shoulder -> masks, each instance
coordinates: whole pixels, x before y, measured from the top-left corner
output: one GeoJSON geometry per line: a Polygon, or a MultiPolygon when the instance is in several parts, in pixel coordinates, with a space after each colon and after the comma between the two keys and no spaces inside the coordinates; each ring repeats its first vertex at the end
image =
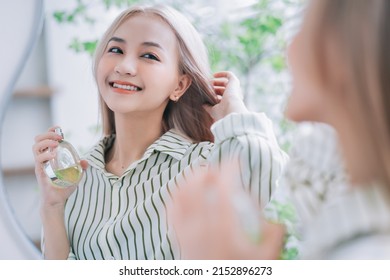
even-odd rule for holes
{"type": "Polygon", "coordinates": [[[198,154],[196,155],[207,157],[214,147],[214,143],[207,141],[201,141],[203,142],[192,143],[188,148],[186,153],[187,155],[192,154],[198,154]]]}
{"type": "Polygon", "coordinates": [[[190,157],[192,158],[200,156],[207,157],[210,152],[214,146],[214,143],[209,141],[203,141],[199,142],[195,141],[178,130],[174,129],[173,129],[169,132],[177,138],[175,139],[179,140],[180,146],[184,148],[183,153],[183,157],[190,157]]]}
{"type": "Polygon", "coordinates": [[[187,136],[176,129],[171,129],[159,138],[150,148],[150,149],[158,151],[167,154],[180,161],[188,157],[192,161],[196,157],[203,155],[208,154],[212,148],[214,144],[211,142],[206,141],[200,142],[196,142],[187,136]]]}
{"type": "Polygon", "coordinates": [[[331,251],[328,255],[327,259],[373,259],[390,259],[390,246],[384,246],[384,244],[390,244],[390,234],[375,234],[369,235],[358,238],[352,239],[331,251]]]}

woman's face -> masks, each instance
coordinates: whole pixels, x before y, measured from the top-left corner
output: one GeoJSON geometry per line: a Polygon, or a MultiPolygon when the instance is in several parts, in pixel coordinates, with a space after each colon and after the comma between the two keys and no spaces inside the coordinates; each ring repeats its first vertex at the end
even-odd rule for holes
{"type": "Polygon", "coordinates": [[[313,68],[305,51],[305,44],[304,31],[301,30],[294,38],[288,49],[288,58],[292,80],[292,87],[291,94],[288,101],[286,112],[286,116],[290,119],[297,122],[306,121],[324,121],[323,118],[326,102],[326,97],[325,90],[319,85],[317,77],[314,80],[313,68]]]}
{"type": "Polygon", "coordinates": [[[306,121],[310,121],[327,123],[333,126],[341,120],[345,121],[345,105],[347,105],[346,94],[348,90],[349,81],[345,58],[340,43],[339,31],[332,25],[325,21],[319,22],[319,18],[323,18],[324,5],[324,1],[313,1],[309,6],[301,27],[288,48],[288,58],[292,79],[292,86],[291,95],[287,105],[286,116],[290,119],[297,122],[306,121]]]}
{"type": "Polygon", "coordinates": [[[122,23],[109,40],[104,52],[98,64],[97,73],[97,81],[100,93],[107,106],[115,113],[128,114],[137,114],[141,116],[153,114],[162,114],[170,98],[176,95],[181,95],[186,89],[183,83],[183,75],[179,75],[178,63],[179,57],[177,40],[171,28],[161,19],[156,16],[140,14],[131,17],[122,23]]]}

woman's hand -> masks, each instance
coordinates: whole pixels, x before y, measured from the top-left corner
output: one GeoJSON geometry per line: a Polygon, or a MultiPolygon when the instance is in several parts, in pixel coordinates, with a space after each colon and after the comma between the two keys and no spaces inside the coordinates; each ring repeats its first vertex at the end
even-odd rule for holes
{"type": "Polygon", "coordinates": [[[214,73],[214,78],[212,82],[215,92],[219,98],[220,102],[213,106],[207,105],[203,105],[206,110],[215,121],[221,119],[229,114],[234,112],[239,113],[244,113],[248,111],[243,101],[242,94],[239,80],[232,72],[226,71],[214,73]]]}
{"type": "MultiPolygon", "coordinates": [[[[242,220],[254,221],[237,212],[238,208],[234,204],[235,198],[241,195],[249,195],[241,189],[237,190],[234,185],[236,172],[233,168],[228,167],[217,171],[208,171],[199,172],[187,181],[186,185],[182,186],[174,199],[174,203],[169,210],[169,217],[174,226],[179,243],[182,249],[183,257],[187,259],[279,259],[284,241],[284,227],[277,224],[272,224],[259,217],[259,224],[255,221],[252,225],[260,225],[259,232],[260,239],[254,238],[245,231],[242,220]]],[[[247,208],[255,212],[257,208],[247,208]]],[[[257,209],[258,213],[262,210],[257,209]]]]}
{"type": "MultiPolygon", "coordinates": [[[[56,127],[52,127],[45,133],[35,136],[35,142],[32,148],[35,160],[35,172],[38,183],[40,187],[42,199],[42,208],[50,207],[63,207],[67,199],[76,188],[76,186],[65,188],[60,188],[54,187],[44,171],[43,167],[45,162],[53,159],[56,155],[55,149],[58,145],[62,137],[55,133],[54,131],[56,127]]],[[[81,163],[83,170],[88,166],[87,162],[83,160],[81,163]]]]}

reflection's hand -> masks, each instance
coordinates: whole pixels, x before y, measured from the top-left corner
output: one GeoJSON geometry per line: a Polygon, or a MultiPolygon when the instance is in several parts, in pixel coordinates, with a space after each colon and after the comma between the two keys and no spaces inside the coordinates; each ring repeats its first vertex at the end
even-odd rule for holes
{"type": "Polygon", "coordinates": [[[174,205],[169,210],[169,216],[174,225],[178,239],[182,249],[184,258],[193,259],[275,259],[279,258],[283,243],[284,233],[284,228],[280,225],[271,224],[261,219],[261,241],[255,243],[248,236],[244,230],[240,219],[243,219],[237,213],[237,208],[233,206],[234,197],[238,194],[234,184],[234,175],[236,172],[230,168],[223,168],[222,172],[212,171],[208,170],[195,174],[194,177],[187,180],[187,185],[181,186],[180,190],[174,200],[174,205]]]}

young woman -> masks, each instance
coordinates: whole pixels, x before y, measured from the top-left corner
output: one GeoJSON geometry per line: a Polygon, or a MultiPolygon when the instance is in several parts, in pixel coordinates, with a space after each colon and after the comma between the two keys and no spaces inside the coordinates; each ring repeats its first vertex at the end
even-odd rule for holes
{"type": "MultiPolygon", "coordinates": [[[[293,79],[293,86],[286,113],[291,120],[298,122],[308,121],[327,124],[333,128],[320,125],[319,134],[314,134],[304,143],[297,143],[296,155],[291,154],[291,160],[286,168],[278,190],[271,206],[282,196],[296,206],[301,223],[303,241],[301,246],[300,259],[390,259],[390,251],[390,81],[388,77],[390,72],[390,17],[390,2],[386,0],[371,1],[359,0],[311,0],[301,29],[294,39],[289,49],[289,58],[293,79]],[[342,157],[341,164],[338,158],[339,149],[342,157]]],[[[184,212],[175,211],[179,239],[183,239],[183,251],[188,257],[203,258],[257,258],[277,256],[281,242],[253,244],[237,229],[238,221],[228,210],[232,207],[229,202],[229,181],[214,174],[197,177],[196,185],[210,188],[214,184],[220,200],[214,204],[205,203],[204,187],[192,188],[201,204],[194,203],[184,194],[177,205],[183,204],[184,212]],[[186,220],[195,218],[201,207],[202,211],[214,213],[214,220],[219,221],[219,229],[210,218],[203,220],[196,233],[191,232],[193,238],[189,244],[185,227],[186,220]],[[209,245],[219,244],[205,252],[196,251],[197,245],[204,243],[206,238],[209,245]],[[225,239],[217,238],[213,241],[209,238],[223,235],[225,239]]],[[[264,242],[272,237],[274,230],[265,225],[263,234],[264,242]]],[[[280,237],[280,229],[275,231],[280,237]]]]}
{"type": "Polygon", "coordinates": [[[270,121],[262,114],[249,113],[243,103],[237,78],[231,72],[219,72],[210,79],[207,53],[198,33],[186,18],[170,7],[153,7],[133,7],[123,12],[106,31],[96,51],[94,69],[102,111],[104,137],[88,154],[83,162],[85,173],[79,185],[66,189],[57,189],[52,186],[42,169],[42,164],[54,157],[55,153],[46,150],[56,148],[58,138],[51,128],[47,133],[37,136],[33,149],[36,161],[36,175],[42,190],[41,214],[44,233],[44,257],[52,259],[174,259],[182,257],[172,228],[167,221],[166,209],[172,200],[172,196],[194,171],[210,164],[216,164],[226,158],[237,158],[241,171],[241,184],[259,201],[266,203],[269,199],[286,158],[276,142],[270,121]]]}

